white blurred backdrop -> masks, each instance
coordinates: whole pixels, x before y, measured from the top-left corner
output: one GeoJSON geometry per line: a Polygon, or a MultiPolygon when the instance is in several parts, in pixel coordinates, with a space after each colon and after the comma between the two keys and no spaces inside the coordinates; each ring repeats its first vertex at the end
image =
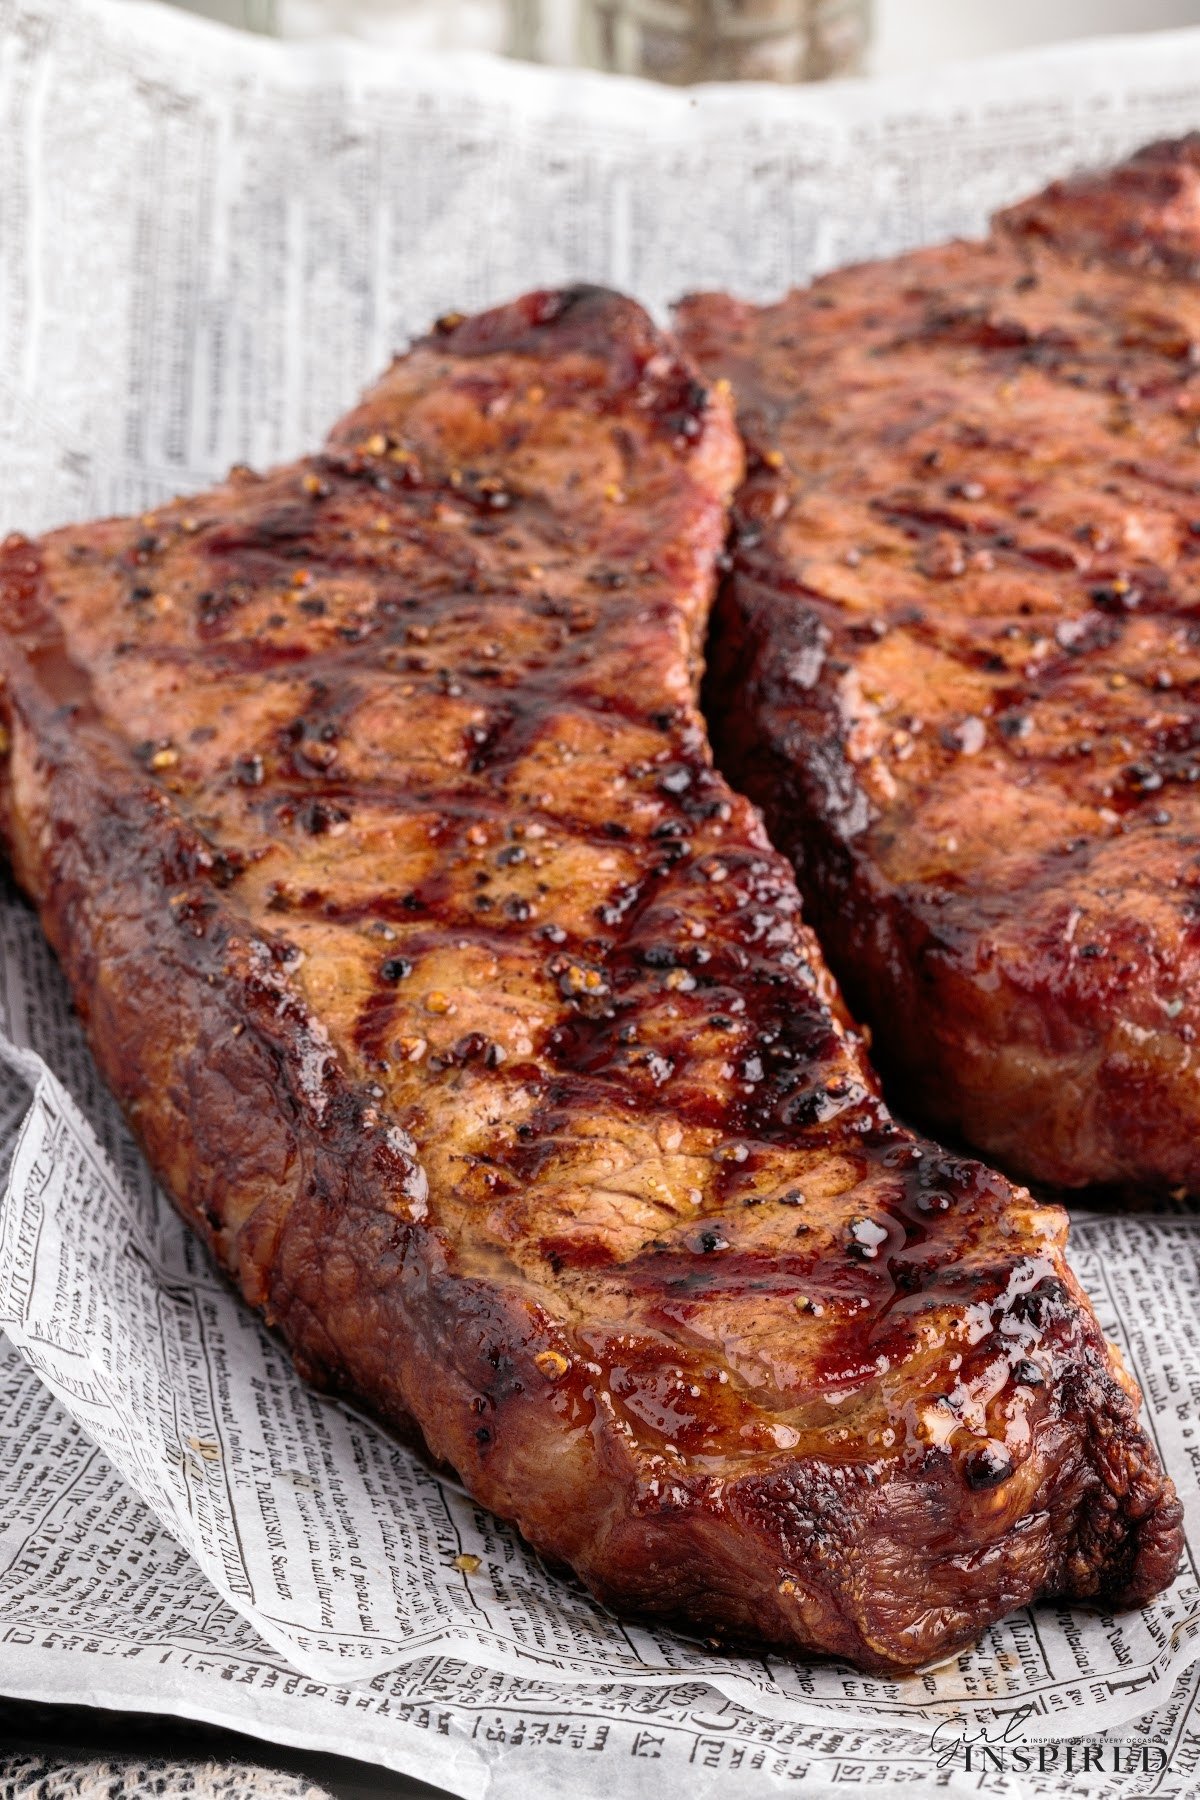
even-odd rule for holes
{"type": "MultiPolygon", "coordinates": [[[[1200,0],[874,0],[875,24],[868,72],[880,74],[909,72],[989,52],[1092,36],[1200,24],[1200,0]]],[[[337,32],[398,46],[499,50],[505,47],[508,0],[179,0],[197,11],[236,22],[270,26],[288,38],[322,36],[337,32]]],[[[576,0],[543,0],[543,53],[548,61],[574,61],[576,0]]]]}
{"type": "Polygon", "coordinates": [[[1084,37],[1200,24],[1200,0],[876,0],[871,67],[873,73],[909,72],[943,62],[990,52],[1084,37]]]}

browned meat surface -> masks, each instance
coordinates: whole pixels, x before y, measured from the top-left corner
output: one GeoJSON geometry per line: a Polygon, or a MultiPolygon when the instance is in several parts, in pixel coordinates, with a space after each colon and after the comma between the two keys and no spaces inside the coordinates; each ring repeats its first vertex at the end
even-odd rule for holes
{"type": "Polygon", "coordinates": [[[631,302],[586,290],[538,297],[440,330],[399,361],[315,459],[132,519],[9,541],[0,560],[7,760],[0,814],[15,866],[65,965],[99,1060],[163,1180],[249,1297],[286,1335],[303,1370],[422,1435],[480,1497],[614,1604],[760,1643],[832,1651],[874,1668],[917,1665],[973,1638],[990,1619],[1044,1591],[1134,1602],[1168,1581],[1179,1553],[1179,1507],[1136,1420],[1136,1401],[1063,1259],[1064,1215],[890,1123],[758,815],[714,773],[695,699],[697,649],[740,457],[725,398],[709,394],[631,302]]]}
{"type": "Polygon", "coordinates": [[[999,219],[991,236],[835,274],[760,311],[714,295],[684,304],[683,339],[708,372],[733,378],[752,471],[737,503],[735,564],[716,617],[711,721],[720,764],[765,810],[774,841],[795,860],[807,911],[854,1008],[869,1022],[897,1103],[998,1158],[1016,1173],[1057,1184],[1200,1190],[1200,263],[1200,138],[1148,150],[1114,173],[1057,186],[999,219]]]}

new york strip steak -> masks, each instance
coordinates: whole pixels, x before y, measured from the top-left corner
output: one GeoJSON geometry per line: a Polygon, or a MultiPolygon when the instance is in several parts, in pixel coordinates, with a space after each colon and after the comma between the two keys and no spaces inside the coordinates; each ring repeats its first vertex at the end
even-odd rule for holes
{"type": "Polygon", "coordinates": [[[712,294],[681,308],[681,337],[708,374],[732,379],[751,472],[736,502],[733,569],[715,611],[709,715],[721,767],[764,808],[774,841],[794,859],[810,920],[854,1009],[873,1027],[880,1066],[903,1109],[995,1156],[1017,1174],[1057,1185],[1200,1191],[1200,154],[1199,137],[1147,149],[1111,173],[1064,183],[998,217],[991,235],[840,272],[761,310],[712,294]]]}
{"type": "Polygon", "coordinates": [[[127,519],[6,541],[0,561],[4,838],[66,971],[97,1058],[166,1188],[311,1378],[362,1401],[458,1471],[473,1493],[613,1605],[726,1638],[840,1655],[871,1669],[910,1669],[970,1641],[994,1618],[1044,1592],[1134,1604],[1169,1581],[1180,1550],[1179,1507],[1137,1419],[1137,1399],[1064,1260],[1064,1214],[892,1123],[759,814],[715,773],[696,700],[701,640],[741,455],[729,408],[630,301],[588,289],[538,294],[476,319],[448,319],[391,368],[316,457],[127,519]]]}

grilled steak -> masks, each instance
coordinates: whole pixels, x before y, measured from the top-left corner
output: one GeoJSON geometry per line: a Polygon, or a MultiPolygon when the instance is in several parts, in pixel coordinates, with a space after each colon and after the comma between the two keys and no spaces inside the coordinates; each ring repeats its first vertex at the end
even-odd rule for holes
{"type": "Polygon", "coordinates": [[[1044,1591],[1134,1602],[1169,1581],[1180,1547],[1178,1505],[1136,1420],[1137,1399],[1063,1259],[1064,1215],[891,1123],[759,815],[714,772],[695,698],[699,645],[740,455],[725,397],[709,393],[632,302],[587,289],[541,296],[440,329],[397,363],[314,459],[131,519],[7,541],[0,563],[7,757],[0,815],[15,867],[65,966],[99,1062],[167,1188],[311,1378],[358,1397],[458,1470],[473,1492],[612,1603],[733,1637],[840,1654],[873,1669],[912,1667],[972,1639],[990,1619],[1044,1591]]]}
{"type": "Polygon", "coordinates": [[[711,719],[720,765],[765,808],[773,838],[796,862],[807,912],[853,1005],[873,1028],[881,1067],[902,1107],[994,1155],[1019,1174],[1052,1183],[1200,1189],[1200,286],[1200,138],[1146,150],[1112,174],[1061,185],[1000,217],[990,237],[844,271],[761,311],[715,295],[684,303],[682,337],[707,371],[733,378],[752,469],[737,503],[734,566],[715,619],[711,719]]]}

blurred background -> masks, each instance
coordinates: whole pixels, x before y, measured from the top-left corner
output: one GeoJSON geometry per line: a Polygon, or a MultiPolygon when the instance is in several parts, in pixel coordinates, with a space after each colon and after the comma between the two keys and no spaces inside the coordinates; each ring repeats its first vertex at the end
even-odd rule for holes
{"type": "Polygon", "coordinates": [[[394,46],[502,51],[556,64],[584,63],[677,81],[745,76],[793,80],[849,73],[906,73],[985,53],[1113,33],[1146,31],[1200,23],[1200,0],[948,0],[181,0],[195,10],[245,27],[293,38],[343,33],[394,46]]]}
{"type": "Polygon", "coordinates": [[[937,63],[985,53],[1090,36],[1200,24],[1200,0],[1002,0],[876,0],[874,33],[867,60],[867,73],[911,72],[937,63]]]}

